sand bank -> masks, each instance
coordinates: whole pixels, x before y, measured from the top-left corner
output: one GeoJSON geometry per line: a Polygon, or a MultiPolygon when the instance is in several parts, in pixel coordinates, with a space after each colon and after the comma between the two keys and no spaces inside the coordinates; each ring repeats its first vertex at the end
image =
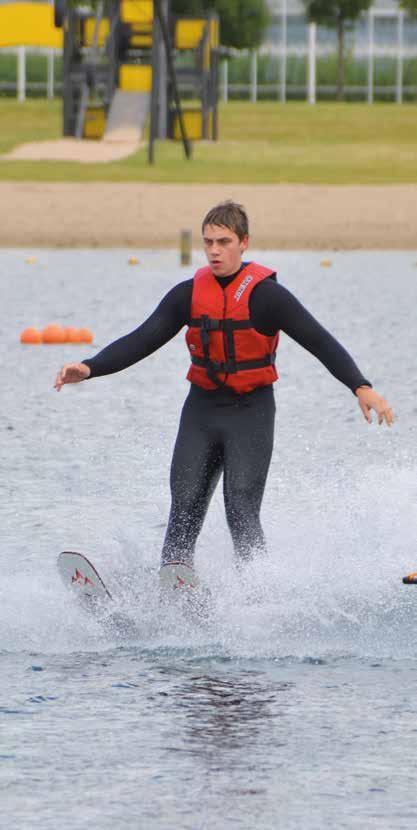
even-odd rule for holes
{"type": "Polygon", "coordinates": [[[0,245],[12,247],[175,247],[181,228],[191,228],[198,245],[201,218],[212,205],[226,198],[236,199],[246,206],[251,220],[251,244],[256,248],[333,250],[338,249],[417,249],[417,185],[369,186],[242,185],[192,185],[135,183],[129,184],[107,183],[24,183],[2,182],[0,186],[0,245]]]}
{"type": "Polygon", "coordinates": [[[14,148],[7,153],[0,156],[0,160],[63,161],[70,161],[84,164],[99,163],[106,163],[126,158],[137,151],[139,147],[139,141],[132,136],[124,140],[117,141],[103,140],[95,142],[72,138],[66,138],[50,141],[40,141],[22,144],[14,148]]]}

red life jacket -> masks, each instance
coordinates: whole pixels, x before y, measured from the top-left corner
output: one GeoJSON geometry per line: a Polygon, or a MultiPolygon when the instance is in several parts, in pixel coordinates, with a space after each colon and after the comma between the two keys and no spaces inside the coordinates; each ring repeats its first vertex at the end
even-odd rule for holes
{"type": "Polygon", "coordinates": [[[274,364],[279,335],[269,337],[256,332],[250,319],[249,304],[252,291],[259,282],[274,275],[273,271],[255,263],[249,263],[225,289],[221,287],[208,266],[198,270],[194,275],[190,324],[186,334],[186,341],[192,361],[187,377],[190,382],[208,390],[213,390],[221,386],[229,387],[241,394],[252,391],[258,387],[269,385],[279,378],[274,364]]]}

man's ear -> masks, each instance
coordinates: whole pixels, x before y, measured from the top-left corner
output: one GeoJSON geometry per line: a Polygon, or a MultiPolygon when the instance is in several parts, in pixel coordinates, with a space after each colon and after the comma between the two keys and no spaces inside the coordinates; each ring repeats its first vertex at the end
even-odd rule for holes
{"type": "Polygon", "coordinates": [[[245,235],[241,241],[240,245],[242,253],[246,250],[247,250],[249,243],[249,239],[248,235],[245,235]]]}

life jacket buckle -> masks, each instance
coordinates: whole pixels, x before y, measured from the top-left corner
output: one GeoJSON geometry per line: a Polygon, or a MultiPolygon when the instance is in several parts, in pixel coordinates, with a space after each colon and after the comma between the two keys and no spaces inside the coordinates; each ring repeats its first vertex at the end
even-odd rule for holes
{"type": "Polygon", "coordinates": [[[221,320],[211,318],[207,315],[201,315],[201,329],[204,331],[217,331],[221,329],[223,321],[221,320]]]}

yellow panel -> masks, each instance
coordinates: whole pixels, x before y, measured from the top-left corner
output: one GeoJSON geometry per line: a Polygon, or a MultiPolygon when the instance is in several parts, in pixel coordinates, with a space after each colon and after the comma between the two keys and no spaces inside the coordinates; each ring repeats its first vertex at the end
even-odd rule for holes
{"type": "MultiPolygon", "coordinates": [[[[108,19],[105,19],[100,22],[98,37],[98,41],[97,45],[100,47],[104,46],[105,42],[108,38],[110,27],[108,19]]],[[[86,46],[91,46],[93,39],[95,24],[94,18],[88,18],[85,22],[84,34],[86,46]]]]}
{"type": "Polygon", "coordinates": [[[176,22],[175,31],[175,45],[177,49],[196,49],[198,46],[203,36],[207,21],[203,19],[181,19],[176,22]]]}
{"type": "Polygon", "coordinates": [[[210,19],[210,43],[212,49],[217,49],[220,44],[220,31],[219,22],[218,18],[214,17],[210,19]]]}
{"type": "Polygon", "coordinates": [[[152,46],[152,34],[147,35],[142,34],[140,35],[134,35],[129,37],[129,44],[134,47],[138,47],[149,48],[152,46]]]}
{"type": "Polygon", "coordinates": [[[119,88],[124,91],[147,92],[151,92],[152,82],[152,67],[149,65],[134,65],[124,64],[120,66],[119,81],[119,88]]]}
{"type": "MultiPolygon", "coordinates": [[[[184,110],[183,115],[187,136],[191,141],[202,140],[202,111],[197,109],[184,110]]],[[[174,129],[173,131],[175,140],[181,140],[182,136],[181,135],[180,124],[178,116],[177,114],[174,119],[174,129]]]]}
{"type": "Polygon", "coordinates": [[[104,108],[94,107],[89,107],[86,112],[84,126],[83,137],[87,139],[101,139],[104,133],[106,120],[104,108]]]}
{"type": "Polygon", "coordinates": [[[28,3],[10,3],[0,5],[0,47],[26,46],[62,48],[63,40],[63,34],[62,29],[56,28],[54,24],[54,9],[52,4],[46,3],[28,3]]]}
{"type": "Polygon", "coordinates": [[[121,0],[120,9],[121,20],[126,23],[132,23],[151,24],[153,20],[153,0],[121,0]]]}

